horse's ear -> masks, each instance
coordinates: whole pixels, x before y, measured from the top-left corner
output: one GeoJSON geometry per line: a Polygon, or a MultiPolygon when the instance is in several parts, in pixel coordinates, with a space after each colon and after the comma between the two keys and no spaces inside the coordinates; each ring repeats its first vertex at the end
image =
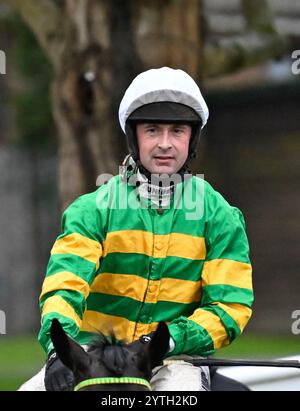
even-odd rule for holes
{"type": "Polygon", "coordinates": [[[53,343],[55,351],[60,359],[67,367],[73,371],[78,370],[82,370],[86,368],[89,363],[89,359],[88,355],[81,346],[66,334],[60,323],[57,319],[53,319],[51,326],[50,333],[51,339],[53,343]]]}
{"type": "Polygon", "coordinates": [[[150,360],[150,365],[151,369],[161,364],[164,358],[168,351],[169,347],[170,335],[168,327],[166,323],[160,322],[149,343],[145,345],[144,349],[147,354],[148,360],[150,360]]]}

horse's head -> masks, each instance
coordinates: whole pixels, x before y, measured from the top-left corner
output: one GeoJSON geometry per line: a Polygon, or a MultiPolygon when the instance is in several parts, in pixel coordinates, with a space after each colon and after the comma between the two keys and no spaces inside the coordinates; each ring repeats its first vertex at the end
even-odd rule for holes
{"type": "Polygon", "coordinates": [[[142,345],[140,349],[136,350],[132,344],[126,344],[122,342],[117,342],[113,334],[110,339],[101,334],[99,335],[99,339],[89,346],[87,352],[76,342],[68,336],[64,331],[58,320],[54,319],[51,326],[51,338],[56,352],[61,361],[73,372],[74,378],[75,388],[89,390],[143,390],[150,389],[149,381],[151,377],[151,370],[161,363],[168,349],[170,336],[168,328],[166,324],[161,321],[150,342],[150,343],[142,345]]]}

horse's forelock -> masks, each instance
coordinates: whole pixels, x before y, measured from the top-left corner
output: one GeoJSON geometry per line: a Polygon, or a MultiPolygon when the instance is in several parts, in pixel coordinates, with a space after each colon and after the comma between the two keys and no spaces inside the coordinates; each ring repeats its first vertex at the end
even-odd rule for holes
{"type": "Polygon", "coordinates": [[[124,370],[126,366],[127,354],[123,346],[117,345],[112,346],[111,344],[111,346],[107,346],[104,348],[103,357],[102,359],[107,369],[117,374],[121,374],[124,370]]]}
{"type": "Polygon", "coordinates": [[[128,352],[127,352],[125,343],[122,341],[118,341],[113,333],[108,336],[102,335],[104,334],[99,334],[97,339],[88,347],[88,352],[92,352],[95,357],[99,358],[105,367],[109,370],[117,374],[121,374],[126,366],[126,360],[128,352]]]}

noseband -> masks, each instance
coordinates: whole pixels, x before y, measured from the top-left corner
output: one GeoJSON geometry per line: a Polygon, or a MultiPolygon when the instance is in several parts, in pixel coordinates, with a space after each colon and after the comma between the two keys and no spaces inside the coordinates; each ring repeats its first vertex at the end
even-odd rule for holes
{"type": "Polygon", "coordinates": [[[146,380],[141,378],[133,377],[103,377],[99,378],[93,378],[85,380],[81,382],[75,386],[74,391],[78,391],[82,389],[83,388],[94,385],[105,384],[137,384],[145,386],[150,390],[151,390],[151,386],[149,382],[146,380]]]}

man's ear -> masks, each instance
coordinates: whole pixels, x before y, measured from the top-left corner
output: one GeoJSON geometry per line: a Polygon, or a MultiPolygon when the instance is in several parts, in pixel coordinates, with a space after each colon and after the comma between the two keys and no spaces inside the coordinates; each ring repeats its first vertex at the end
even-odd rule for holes
{"type": "Polygon", "coordinates": [[[161,364],[164,358],[168,351],[169,347],[170,335],[168,327],[165,322],[160,322],[157,329],[154,333],[149,343],[144,345],[140,351],[142,362],[149,361],[151,369],[161,364]]]}
{"type": "Polygon", "coordinates": [[[51,324],[50,335],[56,352],[59,358],[63,363],[65,365],[74,372],[76,370],[84,370],[88,366],[89,362],[89,356],[80,345],[71,338],[67,336],[59,321],[57,319],[53,319],[51,324]]]}

